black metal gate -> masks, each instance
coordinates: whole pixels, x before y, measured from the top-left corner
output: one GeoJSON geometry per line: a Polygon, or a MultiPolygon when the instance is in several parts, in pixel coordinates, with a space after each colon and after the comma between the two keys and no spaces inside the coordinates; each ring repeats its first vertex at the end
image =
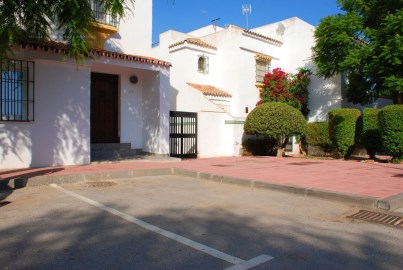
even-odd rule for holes
{"type": "Polygon", "coordinates": [[[174,157],[185,158],[197,158],[197,113],[187,112],[170,111],[170,156],[174,157]]]}

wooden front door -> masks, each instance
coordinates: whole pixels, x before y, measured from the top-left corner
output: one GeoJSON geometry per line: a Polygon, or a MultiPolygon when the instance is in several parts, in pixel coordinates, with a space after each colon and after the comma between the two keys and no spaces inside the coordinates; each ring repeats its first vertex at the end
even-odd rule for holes
{"type": "Polygon", "coordinates": [[[99,73],[91,73],[91,143],[115,143],[119,142],[118,129],[118,75],[105,74],[99,73]]]}

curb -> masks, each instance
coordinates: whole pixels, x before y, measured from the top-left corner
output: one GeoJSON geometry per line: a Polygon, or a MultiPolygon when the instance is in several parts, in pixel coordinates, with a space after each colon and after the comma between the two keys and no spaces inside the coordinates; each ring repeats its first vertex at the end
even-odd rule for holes
{"type": "Polygon", "coordinates": [[[30,187],[46,185],[53,184],[61,184],[76,183],[90,181],[95,181],[134,177],[150,176],[173,175],[173,169],[169,168],[159,168],[161,169],[141,170],[118,171],[106,172],[99,172],[82,174],[60,175],[54,175],[40,176],[20,178],[0,180],[1,187],[8,186],[15,189],[26,187],[30,187]]]}
{"type": "Polygon", "coordinates": [[[377,201],[377,208],[380,209],[388,211],[392,211],[397,209],[401,207],[403,207],[403,192],[386,198],[381,199],[377,201]]]}
{"type": "MultiPolygon", "coordinates": [[[[277,184],[265,182],[258,180],[233,177],[212,174],[181,169],[174,168],[174,174],[176,175],[193,177],[200,180],[208,180],[216,182],[231,184],[258,189],[266,189],[276,191],[289,193],[302,196],[330,200],[359,206],[383,209],[383,208],[378,207],[378,202],[385,200],[375,197],[351,194],[333,191],[329,191],[311,188],[277,184]]],[[[403,192],[402,195],[402,201],[396,201],[393,208],[388,209],[393,210],[403,206],[403,192]]]]}
{"type": "Polygon", "coordinates": [[[350,204],[356,206],[368,207],[378,209],[389,211],[395,210],[403,206],[403,193],[398,194],[387,198],[382,198],[360,195],[310,188],[264,182],[254,179],[249,179],[226,176],[177,168],[161,168],[159,169],[131,170],[125,171],[99,172],[70,175],[40,176],[0,180],[0,187],[4,187],[8,186],[16,189],[26,187],[48,185],[53,183],[60,184],[76,183],[88,181],[96,181],[136,177],[152,176],[175,175],[195,178],[195,179],[211,181],[227,184],[231,184],[245,187],[270,190],[289,193],[302,196],[323,199],[350,204]]]}

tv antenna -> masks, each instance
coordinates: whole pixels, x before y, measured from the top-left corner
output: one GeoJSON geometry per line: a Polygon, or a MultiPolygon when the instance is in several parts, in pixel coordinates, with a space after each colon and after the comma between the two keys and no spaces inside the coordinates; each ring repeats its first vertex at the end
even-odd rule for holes
{"type": "Polygon", "coordinates": [[[249,30],[248,25],[248,15],[251,14],[252,9],[251,4],[242,4],[242,12],[244,16],[245,14],[246,18],[246,29],[249,30]]]}
{"type": "Polygon", "coordinates": [[[211,21],[211,22],[213,26],[214,31],[216,31],[216,25],[217,27],[216,22],[220,20],[222,18],[217,18],[212,20],[211,21]]]}

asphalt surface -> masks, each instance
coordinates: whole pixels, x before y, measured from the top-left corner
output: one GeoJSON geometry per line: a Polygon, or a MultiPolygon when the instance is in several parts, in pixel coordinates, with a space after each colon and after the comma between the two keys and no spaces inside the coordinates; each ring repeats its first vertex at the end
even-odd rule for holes
{"type": "Polygon", "coordinates": [[[106,182],[89,183],[84,182],[52,186],[29,187],[15,190],[0,202],[0,269],[233,269],[247,269],[247,264],[254,261],[257,265],[249,269],[401,269],[403,258],[403,234],[401,229],[349,219],[345,217],[356,212],[358,208],[341,203],[267,190],[255,189],[174,175],[114,179],[106,182]]]}

